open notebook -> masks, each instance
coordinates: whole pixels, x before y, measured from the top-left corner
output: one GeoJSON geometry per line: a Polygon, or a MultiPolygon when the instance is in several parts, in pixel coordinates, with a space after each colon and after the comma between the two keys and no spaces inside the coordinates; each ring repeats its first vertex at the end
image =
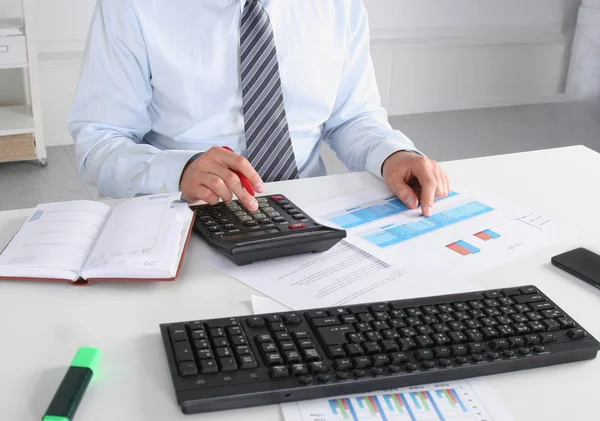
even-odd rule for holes
{"type": "Polygon", "coordinates": [[[77,284],[86,284],[97,280],[127,281],[173,280],[177,277],[193,224],[194,214],[185,202],[180,201],[180,194],[160,194],[129,199],[113,207],[95,201],[72,201],[38,205],[33,214],[18,232],[0,255],[0,279],[44,280],[67,281],[77,284]]]}

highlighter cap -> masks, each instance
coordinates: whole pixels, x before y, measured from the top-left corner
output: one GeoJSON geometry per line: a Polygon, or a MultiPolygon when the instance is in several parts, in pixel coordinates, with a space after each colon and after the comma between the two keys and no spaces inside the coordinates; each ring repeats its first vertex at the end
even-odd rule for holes
{"type": "Polygon", "coordinates": [[[70,366],[82,367],[89,368],[95,373],[102,356],[102,354],[100,350],[96,348],[86,347],[81,347],[78,351],[73,360],[70,366]]]}

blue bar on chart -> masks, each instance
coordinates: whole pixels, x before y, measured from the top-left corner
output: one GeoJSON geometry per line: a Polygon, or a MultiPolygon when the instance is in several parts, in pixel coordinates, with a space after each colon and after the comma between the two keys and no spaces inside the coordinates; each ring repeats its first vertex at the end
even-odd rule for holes
{"type": "Polygon", "coordinates": [[[431,217],[425,217],[420,220],[415,222],[411,222],[401,225],[390,224],[379,228],[376,232],[363,236],[362,238],[381,248],[391,246],[416,237],[477,216],[494,210],[493,208],[475,201],[432,215],[431,217]]]}
{"type": "MultiPolygon", "coordinates": [[[[345,229],[349,229],[390,216],[409,210],[396,196],[392,196],[375,201],[365,203],[325,217],[329,221],[345,229]]],[[[459,193],[454,192],[450,192],[449,195],[442,199],[437,199],[440,200],[455,196],[459,193]]]]}

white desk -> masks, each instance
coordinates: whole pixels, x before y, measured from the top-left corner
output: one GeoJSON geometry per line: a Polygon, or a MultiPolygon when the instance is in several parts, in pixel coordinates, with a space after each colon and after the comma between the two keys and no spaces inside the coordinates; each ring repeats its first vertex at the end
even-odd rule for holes
{"type": "MultiPolygon", "coordinates": [[[[24,282],[0,282],[0,418],[8,420],[40,420],[77,348],[81,346],[97,346],[104,354],[100,372],[86,394],[75,419],[91,421],[233,420],[281,420],[277,405],[208,414],[184,416],[177,406],[158,328],[159,323],[249,314],[251,289],[205,265],[201,259],[207,252],[206,246],[193,236],[180,279],[173,283],[147,284],[96,284],[90,287],[24,282]]],[[[452,181],[480,189],[487,189],[497,195],[578,227],[582,233],[569,243],[556,245],[515,263],[478,276],[473,281],[485,288],[533,283],[541,288],[596,337],[600,339],[600,291],[555,269],[549,262],[551,255],[582,245],[600,252],[600,220],[596,217],[600,206],[600,155],[583,147],[568,148],[444,163],[452,181]]],[[[600,359],[589,361],[489,377],[489,381],[503,399],[518,421],[545,420],[597,420],[597,383],[600,376],[600,359]]],[[[379,181],[367,173],[360,173],[268,185],[268,193],[284,193],[302,207],[329,197],[375,186],[379,181]]],[[[0,249],[6,244],[32,210],[0,212],[0,249]]]]}

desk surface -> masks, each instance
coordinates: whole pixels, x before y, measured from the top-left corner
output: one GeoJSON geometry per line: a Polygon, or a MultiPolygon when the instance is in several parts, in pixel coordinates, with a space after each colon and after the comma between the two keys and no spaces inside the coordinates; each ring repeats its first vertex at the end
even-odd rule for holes
{"type": "MultiPolygon", "coordinates": [[[[207,253],[207,247],[194,236],[179,280],[173,283],[141,284],[96,284],[90,287],[24,282],[0,282],[0,415],[7,420],[35,420],[41,418],[77,348],[84,345],[99,347],[104,354],[100,372],[81,404],[77,418],[88,421],[125,420],[130,421],[201,420],[281,420],[277,405],[185,417],[177,407],[158,329],[159,323],[249,314],[251,289],[206,265],[202,259],[207,253]]],[[[595,336],[600,339],[600,318],[597,311],[600,300],[600,291],[559,271],[550,265],[550,256],[577,246],[586,246],[600,253],[600,222],[595,216],[599,207],[600,155],[583,146],[443,163],[452,181],[488,191],[579,228],[580,234],[569,242],[549,247],[519,261],[477,276],[471,280],[483,288],[533,283],[537,285],[595,336]]],[[[488,377],[490,383],[504,401],[517,421],[587,419],[595,412],[596,382],[600,375],[600,359],[589,361],[488,377]]],[[[366,172],[270,184],[267,193],[284,193],[302,207],[327,198],[375,186],[380,182],[366,172]]],[[[32,210],[0,211],[0,250],[7,243],[32,210]]]]}

